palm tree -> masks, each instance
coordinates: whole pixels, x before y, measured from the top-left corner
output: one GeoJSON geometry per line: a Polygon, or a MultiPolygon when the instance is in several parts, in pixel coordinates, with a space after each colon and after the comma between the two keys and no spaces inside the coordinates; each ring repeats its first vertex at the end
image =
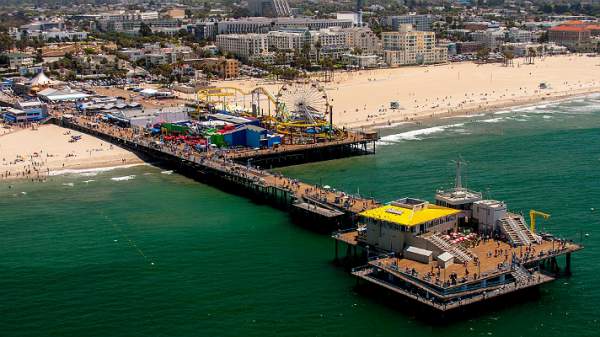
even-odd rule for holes
{"type": "Polygon", "coordinates": [[[508,67],[508,66],[513,64],[514,54],[510,49],[504,49],[502,52],[504,59],[504,65],[508,67]]]}
{"type": "Polygon", "coordinates": [[[534,64],[534,59],[536,56],[536,50],[532,47],[530,47],[528,48],[527,59],[529,61],[525,61],[529,64],[534,64]]]}
{"type": "Polygon", "coordinates": [[[322,44],[319,38],[315,43],[314,46],[316,50],[317,56],[317,63],[321,62],[320,61],[320,56],[322,45],[322,44]]]}

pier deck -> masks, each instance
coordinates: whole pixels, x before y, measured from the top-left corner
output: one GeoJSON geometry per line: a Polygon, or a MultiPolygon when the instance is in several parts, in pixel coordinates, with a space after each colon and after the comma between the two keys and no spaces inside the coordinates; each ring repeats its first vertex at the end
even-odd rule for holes
{"type": "MultiPolygon", "coordinates": [[[[351,217],[364,210],[377,207],[378,203],[373,200],[354,196],[309,184],[271,172],[259,169],[232,159],[233,153],[213,151],[205,152],[198,152],[190,149],[181,144],[160,144],[150,137],[134,130],[100,122],[96,119],[88,117],[79,116],[71,118],[54,120],[59,125],[102,138],[115,144],[143,154],[198,173],[212,176],[206,181],[216,185],[223,180],[229,183],[263,195],[264,199],[273,200],[287,207],[291,206],[325,220],[342,217],[351,217]]],[[[327,144],[332,148],[366,142],[366,139],[348,139],[348,141],[307,145],[304,149],[327,148],[327,144]]],[[[284,148],[275,152],[268,152],[272,155],[289,151],[300,151],[302,147],[295,145],[288,149],[284,148]]],[[[250,158],[253,150],[245,153],[243,158],[250,158]]]]}
{"type": "Polygon", "coordinates": [[[450,281],[450,275],[455,274],[458,280],[465,280],[460,284],[467,284],[478,282],[484,278],[491,278],[509,271],[513,254],[524,265],[532,264],[544,259],[565,254],[579,249],[579,245],[568,243],[563,247],[558,247],[558,244],[548,241],[543,241],[539,244],[532,245],[533,253],[525,254],[526,247],[521,246],[515,248],[504,242],[495,240],[489,240],[470,249],[477,257],[477,261],[473,261],[466,263],[456,263],[448,267],[443,271],[437,268],[437,261],[427,264],[403,258],[387,257],[370,261],[369,264],[390,272],[401,273],[412,276],[429,285],[440,286],[450,281]]]}
{"type": "Polygon", "coordinates": [[[375,268],[365,268],[352,272],[356,277],[385,288],[393,292],[431,307],[440,311],[447,311],[459,308],[471,304],[479,302],[524,289],[537,286],[555,280],[551,276],[538,272],[532,273],[531,279],[495,287],[491,288],[487,288],[488,291],[466,298],[459,298],[441,303],[435,301],[433,297],[428,298],[416,292],[413,292],[400,288],[393,284],[372,276],[375,271],[375,268]]]}

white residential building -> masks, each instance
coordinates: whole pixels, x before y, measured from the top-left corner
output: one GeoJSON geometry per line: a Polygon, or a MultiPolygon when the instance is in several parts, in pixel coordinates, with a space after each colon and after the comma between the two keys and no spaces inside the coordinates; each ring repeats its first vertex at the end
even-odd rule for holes
{"type": "Polygon", "coordinates": [[[513,27],[508,30],[508,40],[513,43],[523,43],[532,42],[534,39],[534,34],[530,31],[526,30],[522,30],[518,28],[514,27],[513,27]]]}
{"type": "Polygon", "coordinates": [[[360,49],[363,54],[380,54],[382,49],[381,42],[377,36],[370,28],[366,27],[354,27],[352,28],[347,28],[342,30],[346,33],[346,43],[348,47],[355,49],[360,49]]]}
{"type": "Polygon", "coordinates": [[[266,34],[229,34],[225,35],[218,35],[216,39],[216,44],[221,51],[230,53],[241,59],[248,59],[253,55],[265,53],[269,51],[268,44],[268,39],[266,34]]]}
{"type": "Polygon", "coordinates": [[[242,19],[221,21],[217,23],[217,34],[235,34],[258,33],[265,33],[272,31],[287,29],[302,29],[315,30],[332,27],[337,27],[348,28],[353,26],[352,20],[323,19],[301,18],[288,18],[284,17],[276,18],[252,17],[242,19]]]}
{"type": "Polygon", "coordinates": [[[431,32],[415,31],[411,25],[401,25],[399,31],[391,32],[383,32],[382,36],[385,62],[390,66],[395,67],[393,66],[420,64],[430,64],[447,62],[448,55],[448,51],[447,47],[436,47],[435,33],[431,32]]]}
{"type": "Polygon", "coordinates": [[[277,31],[272,31],[267,33],[267,37],[269,50],[289,51],[293,51],[302,49],[306,39],[304,34],[299,32],[277,31]]]}
{"type": "Polygon", "coordinates": [[[504,43],[506,36],[505,31],[501,29],[487,29],[487,30],[471,32],[471,36],[473,41],[480,42],[487,48],[491,50],[496,50],[504,43]]]}

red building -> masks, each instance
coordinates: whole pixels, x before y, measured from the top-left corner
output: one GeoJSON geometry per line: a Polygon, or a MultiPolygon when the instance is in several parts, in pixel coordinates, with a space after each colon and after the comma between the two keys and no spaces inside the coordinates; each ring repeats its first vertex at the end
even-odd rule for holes
{"type": "Polygon", "coordinates": [[[581,21],[568,21],[563,24],[550,28],[548,32],[548,38],[550,42],[554,42],[560,45],[566,46],[570,51],[579,52],[584,52],[593,50],[594,45],[593,44],[592,36],[600,36],[600,24],[588,23],[581,21]]]}

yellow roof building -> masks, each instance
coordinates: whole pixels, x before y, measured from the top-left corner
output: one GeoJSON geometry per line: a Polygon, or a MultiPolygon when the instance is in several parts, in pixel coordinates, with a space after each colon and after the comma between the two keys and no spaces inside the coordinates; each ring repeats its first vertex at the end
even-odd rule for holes
{"type": "Polygon", "coordinates": [[[422,204],[416,207],[409,208],[391,204],[365,211],[359,214],[364,217],[376,220],[383,221],[409,227],[411,227],[429,222],[444,217],[460,213],[459,210],[444,207],[430,204],[422,204]]]}

